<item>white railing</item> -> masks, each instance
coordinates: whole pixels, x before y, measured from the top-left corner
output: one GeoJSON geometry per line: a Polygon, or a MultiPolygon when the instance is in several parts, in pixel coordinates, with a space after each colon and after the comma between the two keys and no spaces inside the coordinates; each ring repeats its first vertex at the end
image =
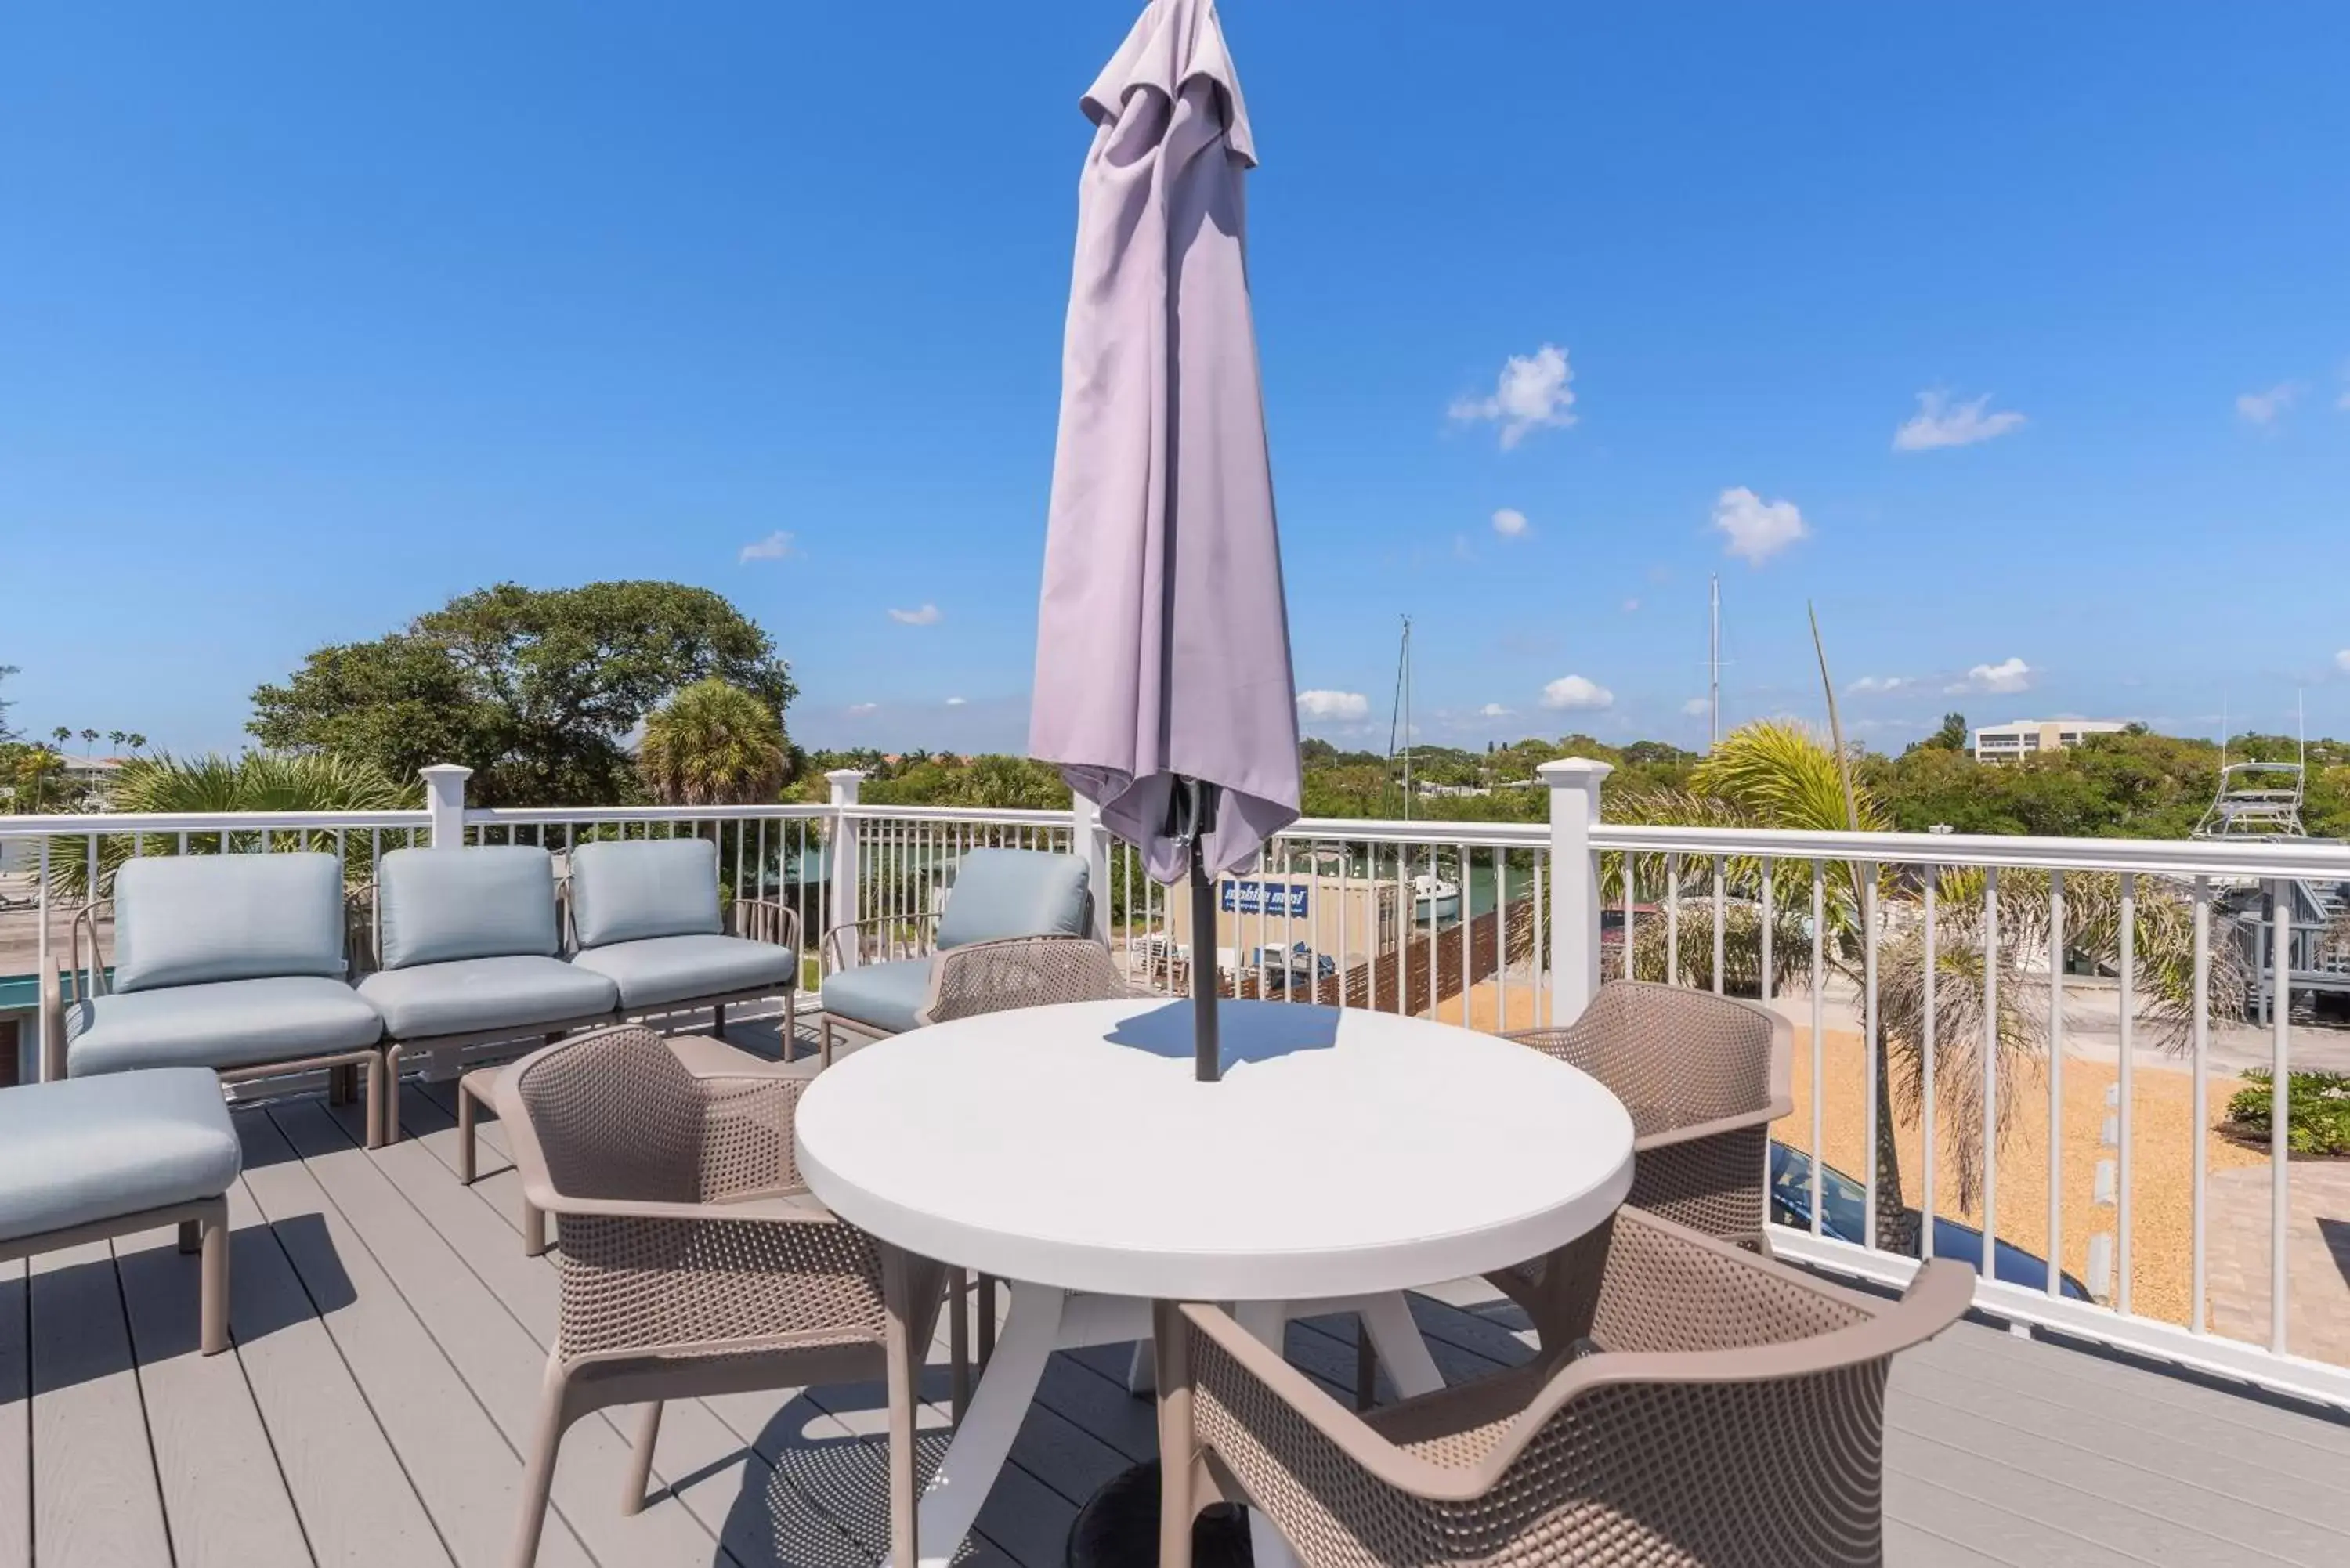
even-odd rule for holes
{"type": "Polygon", "coordinates": [[[2295,973],[2273,972],[2272,947],[2245,934],[2300,885],[2350,883],[2350,848],[2324,845],[1788,832],[1607,824],[1601,815],[1602,763],[1549,763],[1549,820],[1533,825],[1303,819],[1275,839],[1260,871],[1220,883],[1218,953],[1191,953],[1183,889],[1160,888],[1080,800],[1073,811],[966,810],[867,804],[856,774],[835,774],[824,805],[469,809],[461,770],[429,770],[424,809],[381,813],[0,817],[0,845],[18,871],[0,887],[34,906],[0,915],[0,979],[15,971],[5,921],[34,922],[38,975],[51,975],[68,884],[102,889],[121,857],[140,854],[327,848],[350,861],[411,844],[535,843],[559,853],[589,837],[697,834],[714,839],[734,894],[790,903],[812,950],[827,927],[869,919],[912,929],[939,912],[962,855],[990,845],[1080,853],[1093,865],[1097,926],[1139,984],[1180,993],[1194,961],[1214,961],[1230,993],[1412,1012],[1503,1031],[1572,1021],[1604,979],[1628,973],[1757,996],[1796,1025],[1798,1113],[1775,1130],[1809,1165],[1782,1193],[1803,1223],[1773,1229],[1787,1256],[1898,1285],[1937,1244],[1935,1217],[2048,1259],[2044,1282],[2031,1289],[1999,1276],[1999,1250],[1979,1244],[1978,1305],[1987,1313],[2350,1407],[2350,1354],[2324,1336],[2325,1279],[2292,1277],[2292,1171],[2285,1137],[2295,973]],[[2280,1087],[2272,1138],[2260,1148],[2215,1132],[2209,1082],[2217,1010],[2265,982],[2275,1001],[2262,1045],[2280,1087]],[[2175,1034],[2177,1075],[2139,1058],[2148,1030],[2175,1034]],[[1879,1231],[1887,1218],[1917,1232],[1914,1253],[1879,1231]],[[1877,1158],[1888,1100],[1898,1158],[1877,1158]],[[2106,972],[2070,973],[2063,958],[2085,953],[2106,972]]]}

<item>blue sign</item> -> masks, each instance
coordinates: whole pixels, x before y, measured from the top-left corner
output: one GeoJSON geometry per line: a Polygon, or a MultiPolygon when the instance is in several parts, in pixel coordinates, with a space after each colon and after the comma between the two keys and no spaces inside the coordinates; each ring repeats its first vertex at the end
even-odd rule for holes
{"type": "Polygon", "coordinates": [[[1222,882],[1222,909],[1227,913],[1300,918],[1307,915],[1309,883],[1269,882],[1249,879],[1222,882]]]}

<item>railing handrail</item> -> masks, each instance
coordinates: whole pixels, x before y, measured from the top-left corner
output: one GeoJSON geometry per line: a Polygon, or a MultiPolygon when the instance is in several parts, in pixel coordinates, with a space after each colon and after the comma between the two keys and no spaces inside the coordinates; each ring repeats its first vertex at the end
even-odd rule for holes
{"type": "Polygon", "coordinates": [[[694,822],[823,819],[835,815],[828,805],[794,803],[768,803],[746,805],[628,805],[577,807],[467,807],[463,819],[467,825],[514,826],[619,823],[658,821],[694,822]]]}
{"type": "Polygon", "coordinates": [[[1830,832],[1731,826],[1665,826],[1603,823],[1592,828],[1592,844],[1599,850],[1679,854],[1760,856],[1790,860],[1867,861],[1947,866],[1981,866],[2075,871],[2128,871],[2186,877],[2220,876],[2350,880],[2350,846],[2301,841],[2263,841],[2240,844],[2194,839],[2077,838],[1890,832],[1830,832]]]}
{"type": "Polygon", "coordinates": [[[36,838],[60,836],[120,836],[230,831],[356,830],[422,828],[429,826],[429,813],[421,808],[364,811],[326,812],[103,813],[0,815],[0,838],[36,838]]]}
{"type": "Polygon", "coordinates": [[[1073,825],[1073,812],[1067,809],[993,808],[860,803],[841,807],[820,807],[825,815],[837,812],[852,820],[886,820],[928,822],[955,822],[980,825],[1033,826],[1068,828],[1073,825]]]}

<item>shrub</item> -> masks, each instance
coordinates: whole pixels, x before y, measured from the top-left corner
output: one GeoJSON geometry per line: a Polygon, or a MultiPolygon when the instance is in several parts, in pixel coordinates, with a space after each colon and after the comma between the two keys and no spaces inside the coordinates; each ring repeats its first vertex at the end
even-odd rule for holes
{"type": "MultiPolygon", "coordinates": [[[[2306,1155],[2350,1155],[2350,1074],[2312,1071],[2289,1074],[2287,1145],[2292,1153],[2306,1155]]],[[[2243,1075],[2249,1085],[2231,1096],[2227,1111],[2230,1127],[2244,1136],[2267,1140],[2272,1130],[2272,1082],[2270,1071],[2253,1068],[2243,1075]]]]}

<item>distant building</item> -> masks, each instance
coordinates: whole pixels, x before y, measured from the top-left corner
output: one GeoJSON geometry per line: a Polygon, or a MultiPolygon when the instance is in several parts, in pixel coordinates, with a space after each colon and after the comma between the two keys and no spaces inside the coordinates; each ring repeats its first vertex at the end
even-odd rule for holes
{"type": "Polygon", "coordinates": [[[2057,750],[2078,748],[2088,734],[2122,732],[2126,727],[2124,722],[2075,719],[2024,720],[1977,728],[1973,733],[1973,757],[1980,763],[2008,763],[2057,750]]]}

